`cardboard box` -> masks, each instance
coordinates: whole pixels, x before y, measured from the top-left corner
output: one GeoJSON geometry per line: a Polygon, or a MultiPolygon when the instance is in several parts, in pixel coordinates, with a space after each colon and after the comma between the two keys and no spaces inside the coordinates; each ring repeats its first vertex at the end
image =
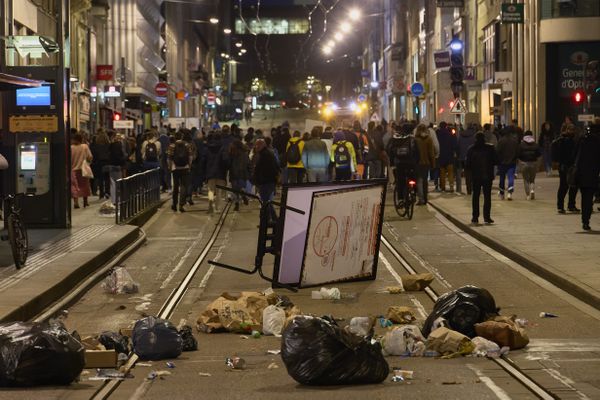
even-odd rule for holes
{"type": "Polygon", "coordinates": [[[114,349],[112,350],[85,350],[85,368],[116,368],[117,364],[117,353],[114,349]]]}

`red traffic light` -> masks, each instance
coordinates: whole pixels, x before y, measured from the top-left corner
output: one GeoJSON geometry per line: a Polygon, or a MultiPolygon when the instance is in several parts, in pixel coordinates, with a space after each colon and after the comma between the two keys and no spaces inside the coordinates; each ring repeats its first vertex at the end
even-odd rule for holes
{"type": "Polygon", "coordinates": [[[113,120],[116,121],[120,121],[121,119],[121,114],[119,113],[114,113],[113,116],[113,120]]]}
{"type": "Polygon", "coordinates": [[[573,99],[576,104],[578,104],[582,102],[584,100],[585,96],[583,92],[582,91],[578,91],[573,94],[573,99]]]}

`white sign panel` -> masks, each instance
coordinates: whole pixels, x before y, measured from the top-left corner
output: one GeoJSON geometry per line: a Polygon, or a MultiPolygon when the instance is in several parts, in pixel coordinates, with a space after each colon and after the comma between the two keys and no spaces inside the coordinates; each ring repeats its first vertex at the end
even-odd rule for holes
{"type": "Polygon", "coordinates": [[[120,120],[118,121],[113,121],[113,129],[133,129],[134,127],[134,121],[132,120],[120,120]]]}
{"type": "Polygon", "coordinates": [[[512,72],[511,71],[507,71],[501,72],[496,71],[494,74],[494,83],[497,84],[501,84],[502,86],[502,90],[506,92],[512,92],[513,88],[512,72]]]}
{"type": "Polygon", "coordinates": [[[381,220],[382,200],[384,189],[381,185],[314,193],[313,198],[300,285],[304,287],[370,277],[374,275],[379,241],[379,231],[381,220]]]}

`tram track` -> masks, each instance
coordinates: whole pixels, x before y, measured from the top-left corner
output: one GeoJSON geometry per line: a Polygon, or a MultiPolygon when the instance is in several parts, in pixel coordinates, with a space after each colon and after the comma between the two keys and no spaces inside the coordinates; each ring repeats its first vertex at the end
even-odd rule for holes
{"type": "MultiPolygon", "coordinates": [[[[499,358],[487,358],[496,364],[523,386],[540,399],[547,400],[551,400],[559,398],[539,384],[507,357],[504,355],[499,358]]],[[[394,257],[406,272],[411,275],[415,275],[419,272],[413,268],[409,262],[393,245],[382,233],[381,242],[392,256],[394,257]]],[[[435,303],[439,297],[435,290],[428,286],[424,291],[430,300],[435,303]]],[[[402,282],[396,274],[392,274],[397,281],[402,282]]]]}

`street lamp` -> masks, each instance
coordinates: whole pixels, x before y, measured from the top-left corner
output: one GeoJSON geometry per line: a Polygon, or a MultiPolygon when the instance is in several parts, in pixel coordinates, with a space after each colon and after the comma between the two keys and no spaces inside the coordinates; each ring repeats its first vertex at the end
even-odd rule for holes
{"type": "Polygon", "coordinates": [[[243,45],[243,43],[241,42],[236,42],[235,45],[236,47],[241,48],[243,45]]]}
{"type": "Polygon", "coordinates": [[[215,18],[216,17],[211,17],[209,20],[210,23],[214,25],[214,24],[218,24],[219,23],[219,19],[215,18]]]}
{"type": "Polygon", "coordinates": [[[343,22],[340,26],[340,30],[345,33],[346,33],[350,32],[351,28],[351,27],[350,23],[346,22],[343,22]]]}
{"type": "Polygon", "coordinates": [[[358,8],[354,8],[349,11],[348,16],[349,16],[351,20],[356,21],[360,18],[362,13],[361,12],[358,8]]]}
{"type": "Polygon", "coordinates": [[[343,38],[343,34],[340,32],[336,32],[334,36],[334,37],[337,42],[341,42],[341,41],[343,38]]]}
{"type": "Polygon", "coordinates": [[[332,53],[332,48],[328,46],[324,46],[322,49],[323,53],[326,55],[328,55],[332,53]]]}
{"type": "Polygon", "coordinates": [[[224,28],[223,30],[224,34],[228,35],[232,33],[232,30],[228,28],[224,28]]]}

